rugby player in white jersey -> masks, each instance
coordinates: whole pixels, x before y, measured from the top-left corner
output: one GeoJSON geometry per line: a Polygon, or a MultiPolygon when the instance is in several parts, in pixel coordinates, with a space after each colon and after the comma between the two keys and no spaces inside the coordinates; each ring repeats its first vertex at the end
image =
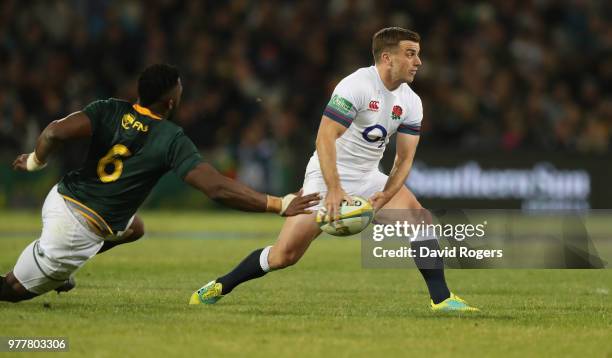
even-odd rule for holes
{"type": "MultiPolygon", "coordinates": [[[[316,140],[316,150],[307,166],[303,186],[304,194],[319,192],[325,196],[325,205],[330,217],[337,217],[342,200],[352,201],[349,195],[359,195],[369,198],[375,210],[383,209],[399,209],[424,210],[413,194],[404,184],[410,171],[418,142],[423,111],[420,97],[409,87],[422,63],[420,57],[420,37],[417,33],[397,27],[381,29],[373,36],[372,49],[375,65],[359,69],[342,80],[335,89],[322,117],[316,140]],[[397,133],[395,163],[388,177],[377,169],[391,135],[397,133]]],[[[254,251],[229,273],[210,282],[191,295],[190,304],[213,304],[241,283],[264,275],[269,271],[281,269],[294,264],[301,258],[311,243],[321,232],[315,220],[315,213],[310,213],[287,218],[274,245],[254,251]]],[[[445,281],[442,260],[434,267],[422,267],[415,261],[427,284],[431,298],[431,308],[436,311],[473,311],[477,310],[449,291],[445,281]]],[[[421,238],[412,244],[439,247],[436,238],[421,238]]]]}

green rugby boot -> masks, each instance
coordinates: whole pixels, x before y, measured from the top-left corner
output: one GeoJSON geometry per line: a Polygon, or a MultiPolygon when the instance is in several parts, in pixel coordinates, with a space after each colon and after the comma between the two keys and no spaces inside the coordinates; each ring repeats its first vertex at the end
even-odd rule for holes
{"type": "Polygon", "coordinates": [[[450,297],[443,301],[435,305],[431,300],[431,307],[432,311],[437,312],[477,312],[481,311],[478,308],[471,306],[465,301],[459,297],[452,293],[451,293],[450,297]]]}
{"type": "Polygon", "coordinates": [[[223,297],[222,292],[222,284],[217,282],[213,280],[192,294],[189,303],[190,305],[205,304],[214,304],[223,297]]]}

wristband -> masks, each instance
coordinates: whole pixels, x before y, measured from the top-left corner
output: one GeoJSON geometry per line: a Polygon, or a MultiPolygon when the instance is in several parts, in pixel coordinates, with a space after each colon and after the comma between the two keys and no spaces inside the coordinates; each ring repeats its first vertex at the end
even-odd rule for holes
{"type": "Polygon", "coordinates": [[[281,198],[275,196],[267,195],[266,212],[271,212],[275,213],[280,214],[282,209],[282,202],[281,198]]]}
{"type": "Polygon", "coordinates": [[[269,195],[267,195],[267,199],[266,212],[273,212],[283,216],[287,209],[290,204],[297,196],[293,194],[288,194],[281,198],[269,195]]]}
{"type": "Polygon", "coordinates": [[[42,163],[37,157],[34,150],[34,152],[30,153],[28,156],[26,163],[26,169],[31,172],[40,170],[46,167],[47,163],[42,163]]]}
{"type": "Polygon", "coordinates": [[[281,209],[279,213],[281,216],[285,214],[285,212],[290,204],[297,196],[293,194],[288,194],[283,197],[282,198],[281,205],[281,209]]]}

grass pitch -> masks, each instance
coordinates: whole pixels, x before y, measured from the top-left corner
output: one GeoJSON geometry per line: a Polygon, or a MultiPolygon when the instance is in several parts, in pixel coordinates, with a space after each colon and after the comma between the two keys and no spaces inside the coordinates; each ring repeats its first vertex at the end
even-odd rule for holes
{"type": "MultiPolygon", "coordinates": [[[[287,356],[324,356],[343,357],[366,356],[561,356],[612,357],[612,270],[447,270],[447,278],[452,290],[482,309],[482,313],[466,315],[440,315],[429,312],[426,288],[417,270],[367,270],[361,268],[359,240],[322,237],[315,242],[298,265],[245,284],[214,306],[187,306],[189,296],[197,288],[230,269],[248,253],[273,241],[282,221],[271,215],[144,213],[144,219],[149,235],[138,242],[116,248],[93,259],[77,275],[78,287],[68,294],[50,294],[19,304],[0,303],[0,336],[64,336],[69,338],[70,352],[61,355],[99,357],[220,356],[276,357],[287,356]]],[[[3,213],[0,217],[0,272],[9,271],[22,249],[38,234],[40,218],[37,213],[3,213]]]]}

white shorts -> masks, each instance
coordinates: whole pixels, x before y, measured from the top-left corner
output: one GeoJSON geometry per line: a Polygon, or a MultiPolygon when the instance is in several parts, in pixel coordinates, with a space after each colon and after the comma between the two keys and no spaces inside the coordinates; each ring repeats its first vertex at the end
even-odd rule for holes
{"type": "MultiPolygon", "coordinates": [[[[375,192],[382,191],[387,181],[388,176],[382,173],[377,169],[367,172],[347,168],[338,166],[337,168],[343,190],[349,195],[358,195],[367,199],[372,196],[375,192]]],[[[318,192],[324,198],[327,192],[327,188],[317,159],[316,161],[313,156],[308,164],[305,175],[303,186],[303,195],[318,192]]],[[[324,205],[322,200],[320,203],[309,209],[313,210],[317,210],[324,205]]]]}
{"type": "Polygon", "coordinates": [[[78,221],[65,202],[64,198],[58,193],[56,184],[50,191],[45,200],[42,211],[43,228],[40,238],[32,243],[23,251],[14,268],[13,272],[18,281],[29,291],[36,294],[42,294],[58,287],[91,258],[95,256],[104,243],[104,238],[95,234],[78,221]]]}

